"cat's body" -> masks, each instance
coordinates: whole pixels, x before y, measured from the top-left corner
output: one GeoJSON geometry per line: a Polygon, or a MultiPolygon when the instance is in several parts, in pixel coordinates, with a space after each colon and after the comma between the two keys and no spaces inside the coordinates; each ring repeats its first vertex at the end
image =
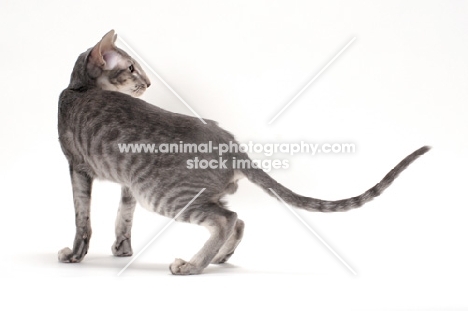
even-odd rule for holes
{"type": "MultiPolygon", "coordinates": [[[[109,180],[130,188],[144,207],[169,217],[174,217],[178,210],[161,208],[169,201],[190,201],[202,188],[206,188],[202,196],[208,196],[215,201],[224,195],[224,191],[231,188],[235,172],[228,164],[222,169],[187,169],[187,161],[195,157],[208,160],[218,159],[217,153],[121,153],[117,144],[146,143],[166,144],[184,142],[197,145],[209,142],[230,143],[235,138],[208,119],[206,125],[196,118],[169,112],[132,97],[119,93],[97,89],[86,92],[86,96],[71,90],[65,90],[60,97],[62,115],[81,116],[75,119],[68,119],[65,126],[69,129],[61,136],[62,145],[65,153],[73,165],[79,163],[80,169],[93,178],[109,180]],[[69,112],[67,108],[74,109],[69,112]]],[[[232,158],[231,153],[222,156],[232,158]]],[[[241,153],[234,155],[241,157],[241,153]]]]}
{"type": "Polygon", "coordinates": [[[423,147],[407,157],[378,184],[360,196],[338,201],[326,201],[300,196],[279,184],[260,169],[234,169],[230,166],[233,158],[251,161],[246,154],[232,149],[223,155],[227,167],[216,169],[187,169],[187,160],[195,158],[218,161],[218,153],[121,153],[117,144],[143,143],[156,144],[177,144],[181,142],[189,144],[202,144],[210,142],[214,145],[236,143],[233,135],[219,127],[214,121],[206,120],[208,124],[203,124],[199,119],[166,111],[133,97],[141,95],[150,83],[140,66],[123,51],[114,46],[115,37],[112,30],[95,47],[80,55],[74,69],[69,87],[60,94],[58,121],[59,139],[64,153],[69,161],[73,190],[77,228],[73,250],[66,248],[59,252],[59,260],[63,262],[80,262],[88,250],[91,228],[89,217],[92,179],[106,179],[122,185],[122,196],[116,223],[116,240],[112,248],[115,256],[131,256],[132,252],[130,240],[133,212],[137,201],[146,208],[168,217],[175,217],[204,187],[205,189],[181,214],[177,220],[206,226],[212,235],[200,251],[188,262],[178,259],[169,267],[173,274],[198,274],[210,263],[223,263],[231,256],[242,237],[244,225],[234,212],[225,209],[222,199],[225,195],[234,193],[237,188],[237,180],[245,176],[271,194],[270,188],[289,204],[312,211],[333,212],[359,207],[381,193],[408,165],[430,148],[423,147]]]}

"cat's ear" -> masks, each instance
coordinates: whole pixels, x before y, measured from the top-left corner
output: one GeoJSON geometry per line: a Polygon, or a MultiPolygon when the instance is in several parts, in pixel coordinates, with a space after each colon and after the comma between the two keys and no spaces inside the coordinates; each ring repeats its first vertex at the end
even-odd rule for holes
{"type": "Polygon", "coordinates": [[[91,71],[95,71],[96,67],[102,70],[111,70],[115,68],[121,57],[116,48],[114,43],[117,37],[114,31],[115,30],[111,30],[94,46],[90,53],[88,61],[88,67],[91,71]]]}

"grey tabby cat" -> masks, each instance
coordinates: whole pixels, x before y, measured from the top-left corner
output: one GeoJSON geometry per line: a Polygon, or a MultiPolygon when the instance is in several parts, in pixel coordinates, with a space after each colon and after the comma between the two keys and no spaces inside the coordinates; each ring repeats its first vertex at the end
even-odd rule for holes
{"type": "MultiPolygon", "coordinates": [[[[225,208],[223,197],[236,191],[238,179],[245,177],[271,194],[270,187],[288,204],[310,211],[327,212],[345,211],[359,207],[382,193],[404,169],[417,158],[428,151],[429,147],[422,147],[405,158],[376,185],[359,196],[337,201],[327,201],[298,195],[275,181],[260,168],[234,169],[230,165],[233,158],[251,161],[245,153],[231,151],[224,156],[227,160],[227,169],[188,169],[186,163],[196,155],[187,153],[120,153],[117,143],[190,143],[199,144],[211,141],[214,145],[224,143],[235,142],[234,136],[221,128],[214,121],[206,120],[206,125],[196,118],[167,111],[136,98],[150,86],[150,81],[138,63],[122,50],[115,46],[116,35],[111,30],[93,47],[79,56],[72,72],[70,84],[60,95],[58,111],[58,128],[60,145],[68,161],[72,184],[76,221],[76,233],[73,249],[65,248],[58,252],[59,262],[80,262],[87,253],[91,236],[90,211],[91,190],[94,179],[108,180],[121,184],[121,199],[116,221],[116,240],[111,249],[115,256],[132,256],[131,231],[133,214],[137,200],[143,207],[173,219],[202,189],[206,188],[176,220],[205,226],[212,234],[198,253],[188,262],[177,258],[169,267],[171,272],[178,275],[199,274],[211,263],[226,263],[243,237],[244,222],[237,218],[237,214],[225,208]]],[[[216,153],[198,153],[197,158],[209,160],[219,158],[216,153]]]]}

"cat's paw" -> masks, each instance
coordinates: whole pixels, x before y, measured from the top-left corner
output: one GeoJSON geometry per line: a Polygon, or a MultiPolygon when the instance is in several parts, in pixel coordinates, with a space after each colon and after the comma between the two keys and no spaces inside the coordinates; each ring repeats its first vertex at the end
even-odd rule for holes
{"type": "Polygon", "coordinates": [[[116,241],[115,241],[111,249],[114,256],[121,257],[125,257],[132,256],[133,254],[131,243],[130,239],[127,239],[120,242],[116,241]]]}
{"type": "Polygon", "coordinates": [[[68,263],[76,263],[81,261],[81,259],[79,259],[75,256],[70,248],[66,247],[67,248],[64,248],[58,252],[58,258],[59,262],[68,263]]]}
{"type": "Polygon", "coordinates": [[[192,264],[181,259],[175,259],[175,261],[170,265],[169,269],[173,275],[186,275],[197,274],[201,273],[203,269],[201,269],[192,264]]]}

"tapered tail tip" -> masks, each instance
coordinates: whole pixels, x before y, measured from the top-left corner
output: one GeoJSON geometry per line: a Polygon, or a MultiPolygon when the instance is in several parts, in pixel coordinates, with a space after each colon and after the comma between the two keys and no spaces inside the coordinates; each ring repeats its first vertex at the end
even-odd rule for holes
{"type": "Polygon", "coordinates": [[[422,155],[429,151],[432,147],[430,146],[424,146],[422,147],[415,152],[415,154],[422,155]]]}

